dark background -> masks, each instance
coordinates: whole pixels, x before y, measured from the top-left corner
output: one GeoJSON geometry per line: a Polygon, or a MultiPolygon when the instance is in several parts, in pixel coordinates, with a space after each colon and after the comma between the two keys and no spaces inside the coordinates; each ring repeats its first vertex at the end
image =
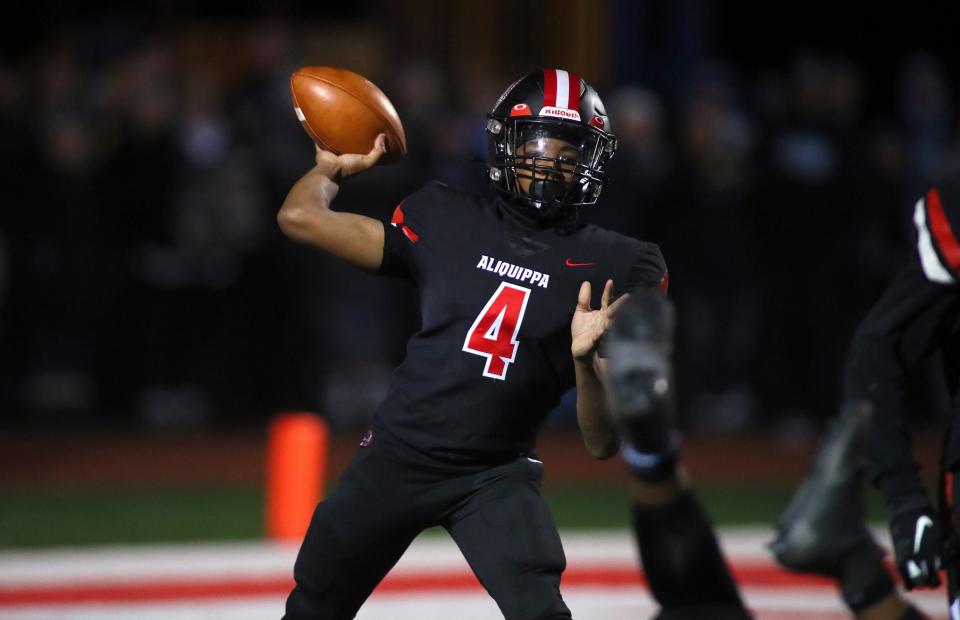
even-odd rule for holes
{"type": "MultiPolygon", "coordinates": [[[[371,0],[351,3],[159,3],[66,7],[36,1],[0,28],[0,170],[0,428],[10,431],[193,430],[257,427],[279,410],[306,409],[321,412],[338,429],[361,429],[378,401],[418,319],[415,294],[404,285],[362,274],[281,237],[273,218],[288,188],[312,164],[312,148],[290,109],[288,78],[299,65],[332,65],[353,69],[375,81],[395,103],[408,133],[409,157],[346,183],[335,206],[385,218],[400,199],[432,177],[468,187],[483,185],[482,168],[470,159],[484,153],[484,115],[502,90],[519,75],[549,65],[575,70],[601,92],[621,144],[600,204],[583,218],[661,244],[671,272],[671,293],[679,312],[678,374],[682,425],[689,432],[769,432],[800,435],[818,430],[837,408],[843,356],[856,323],[912,250],[912,205],[928,183],[959,163],[957,13],[947,5],[842,8],[846,3],[741,3],[700,0],[577,2],[392,2],[371,0]]],[[[568,398],[550,424],[573,427],[568,398]]]]}

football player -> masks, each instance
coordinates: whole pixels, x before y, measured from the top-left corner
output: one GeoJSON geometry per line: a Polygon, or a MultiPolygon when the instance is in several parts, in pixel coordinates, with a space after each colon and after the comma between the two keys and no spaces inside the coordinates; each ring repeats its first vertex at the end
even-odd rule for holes
{"type": "Polygon", "coordinates": [[[882,563],[883,554],[865,526],[861,484],[863,459],[866,455],[866,474],[886,500],[896,565],[906,589],[940,586],[940,569],[947,568],[950,618],[959,618],[957,544],[958,518],[952,504],[959,491],[956,473],[960,465],[960,428],[955,424],[960,365],[960,288],[956,285],[960,274],[960,176],[951,176],[930,188],[916,203],[913,217],[917,232],[917,251],[862,321],[853,338],[846,365],[844,387],[846,406],[815,460],[812,469],[778,524],[778,535],[770,546],[777,560],[787,568],[831,576],[838,580],[844,601],[857,618],[884,620],[920,618],[921,614],[900,596],[882,563]],[[947,422],[941,458],[939,511],[934,510],[922,483],[911,450],[908,428],[911,405],[907,394],[919,388],[947,422]]]}
{"type": "Polygon", "coordinates": [[[640,557],[652,594],[661,607],[658,620],[740,620],[751,617],[745,608],[723,557],[710,520],[697,498],[679,458],[679,435],[673,423],[674,406],[672,360],[674,325],[673,305],[665,296],[639,290],[620,309],[604,339],[606,385],[610,412],[622,438],[621,453],[632,474],[632,526],[640,557]]]}
{"type": "Polygon", "coordinates": [[[484,197],[433,182],[401,201],[387,222],[331,209],[341,182],[375,165],[385,149],[382,135],[366,155],[338,155],[317,149],[315,166],[293,185],[277,217],[281,228],[290,238],[313,245],[366,271],[405,279],[418,287],[422,321],[357,452],[332,494],[317,507],[294,566],[295,585],[286,602],[286,618],[350,619],[420,531],[438,524],[448,531],[506,618],[517,620],[571,618],[558,589],[566,561],[554,521],[539,489],[544,466],[534,451],[535,438],[544,419],[568,388],[577,386],[577,417],[587,449],[599,459],[616,453],[619,441],[607,413],[597,365],[597,348],[613,310],[627,297],[613,301],[613,286],[622,291],[667,288],[667,270],[657,245],[577,222],[578,209],[595,204],[605,183],[604,169],[617,147],[610,120],[596,91],[573,72],[548,68],[520,77],[498,99],[487,120],[490,154],[486,173],[495,191],[484,197]]]}

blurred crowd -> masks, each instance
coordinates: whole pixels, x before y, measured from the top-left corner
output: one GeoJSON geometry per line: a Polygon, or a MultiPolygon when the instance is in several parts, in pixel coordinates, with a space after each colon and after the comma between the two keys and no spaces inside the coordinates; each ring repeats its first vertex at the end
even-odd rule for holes
{"type": "MultiPolygon", "coordinates": [[[[0,410],[5,428],[194,428],[256,424],[281,409],[319,410],[340,428],[361,427],[382,394],[418,318],[415,291],[401,283],[362,274],[282,237],[273,218],[291,184],[312,165],[312,146],[291,112],[288,79],[297,66],[323,63],[304,56],[300,33],[283,21],[259,20],[222,26],[213,38],[204,28],[169,29],[161,34],[123,23],[65,29],[21,57],[0,63],[0,164],[6,172],[0,221],[0,410]]],[[[802,52],[770,74],[746,75],[723,59],[704,59],[684,87],[667,95],[638,82],[597,83],[620,143],[600,205],[583,218],[662,245],[679,316],[678,371],[683,426],[702,431],[816,428],[838,405],[841,361],[856,323],[912,249],[911,205],[931,179],[960,160],[955,88],[939,59],[918,50],[895,68],[899,87],[889,113],[871,112],[862,70],[851,58],[802,52]]],[[[431,178],[483,190],[484,114],[514,75],[487,76],[478,84],[474,76],[448,75],[429,59],[409,57],[369,76],[392,98],[404,123],[411,152],[406,160],[345,183],[335,206],[386,219],[399,199],[431,178]]],[[[553,424],[570,424],[570,401],[566,398],[553,424]]]]}

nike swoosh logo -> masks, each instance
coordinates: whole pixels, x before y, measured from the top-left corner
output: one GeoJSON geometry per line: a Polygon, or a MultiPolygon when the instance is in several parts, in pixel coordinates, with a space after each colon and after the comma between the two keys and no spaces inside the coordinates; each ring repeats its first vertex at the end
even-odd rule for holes
{"type": "Polygon", "coordinates": [[[924,515],[917,519],[916,526],[914,544],[914,554],[918,553],[922,542],[923,534],[926,528],[933,526],[933,520],[928,516],[924,515]]]}
{"type": "Polygon", "coordinates": [[[593,266],[596,264],[593,262],[574,262],[569,258],[567,258],[565,264],[566,266],[571,267],[578,267],[593,266]]]}
{"type": "Polygon", "coordinates": [[[915,560],[908,560],[906,564],[909,578],[912,580],[914,580],[924,575],[925,571],[921,570],[919,566],[915,560]]]}

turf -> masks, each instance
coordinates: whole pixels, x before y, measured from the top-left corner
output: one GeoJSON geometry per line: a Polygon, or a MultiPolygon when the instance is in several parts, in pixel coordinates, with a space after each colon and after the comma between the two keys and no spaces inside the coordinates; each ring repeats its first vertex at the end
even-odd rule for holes
{"type": "MultiPolygon", "coordinates": [[[[84,489],[0,488],[0,548],[22,548],[119,543],[206,541],[252,539],[263,535],[263,492],[257,488],[164,488],[151,490],[122,488],[84,489]]],[[[544,494],[552,509],[559,527],[573,529],[600,528],[624,528],[628,526],[628,497],[625,487],[608,483],[600,485],[551,485],[544,488],[544,494]]],[[[713,485],[698,487],[701,498],[718,525],[772,524],[786,505],[793,490],[789,485],[772,485],[763,486],[713,485]]],[[[882,512],[875,497],[871,496],[870,518],[882,521],[882,512]]]]}
{"type": "MultiPolygon", "coordinates": [[[[705,485],[696,487],[696,491],[711,516],[718,525],[725,526],[773,524],[786,507],[795,489],[791,486],[770,483],[761,485],[705,485]]],[[[545,488],[544,494],[549,502],[560,527],[576,529],[599,528],[621,528],[629,526],[629,501],[626,489],[619,486],[555,486],[545,488]]],[[[875,521],[884,519],[879,499],[871,492],[868,496],[868,518],[875,521]]]]}
{"type": "Polygon", "coordinates": [[[24,547],[203,540],[230,540],[258,537],[262,531],[262,491],[248,488],[232,489],[211,489],[0,489],[0,547],[24,547]]]}

